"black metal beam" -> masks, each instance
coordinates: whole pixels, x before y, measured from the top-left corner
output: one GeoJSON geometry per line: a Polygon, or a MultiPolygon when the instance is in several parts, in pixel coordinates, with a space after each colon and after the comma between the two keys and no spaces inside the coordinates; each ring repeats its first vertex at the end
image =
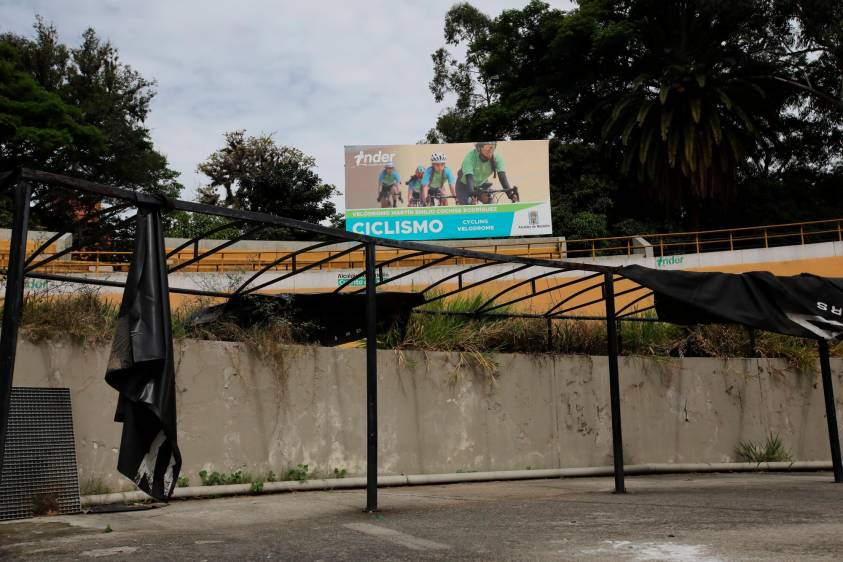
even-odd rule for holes
{"type": "MultiPolygon", "coordinates": [[[[89,223],[96,219],[101,219],[110,215],[115,214],[125,209],[129,208],[129,204],[123,203],[123,204],[99,210],[93,213],[84,216],[81,220],[84,224],[89,223]]],[[[29,266],[34,259],[44,251],[52,244],[68,233],[61,232],[57,232],[44,242],[29,255],[26,260],[25,266],[29,266]]]]}
{"type": "Polygon", "coordinates": [[[635,315],[651,310],[655,309],[655,305],[650,305],[643,308],[634,310],[624,314],[616,316],[619,320],[632,321],[650,321],[659,322],[658,318],[633,318],[635,315]]]}
{"type": "Polygon", "coordinates": [[[487,306],[493,303],[497,299],[507,293],[527,284],[533,283],[537,280],[559,273],[559,271],[552,271],[548,272],[545,272],[521,281],[514,284],[500,291],[491,297],[489,298],[478,307],[477,312],[481,312],[485,310],[487,306]]]}
{"type": "Polygon", "coordinates": [[[600,288],[604,284],[604,280],[597,283],[584,288],[575,292],[567,297],[563,299],[555,305],[550,308],[545,312],[545,316],[552,316],[554,311],[573,299],[581,295],[589,292],[597,288],[600,288]]]}
{"type": "MultiPolygon", "coordinates": [[[[245,222],[241,220],[234,220],[204,232],[199,235],[189,239],[185,242],[170,251],[166,256],[168,258],[172,257],[188,247],[197,243],[198,241],[217,233],[230,228],[238,227],[245,222]]],[[[244,235],[240,235],[235,239],[238,240],[242,239],[244,235]]]]}
{"type": "MultiPolygon", "coordinates": [[[[487,307],[481,306],[477,312],[485,312],[495,310],[545,294],[557,290],[580,283],[585,282],[603,274],[598,273],[583,277],[537,291],[533,285],[533,290],[530,294],[512,299],[503,303],[495,304],[495,306],[487,307]]],[[[527,281],[534,283],[535,278],[532,278],[527,281]]],[[[522,286],[526,283],[518,283],[517,286],[522,286]]]]}
{"type": "MultiPolygon", "coordinates": [[[[639,302],[649,297],[653,296],[654,293],[651,290],[650,292],[640,296],[634,299],[622,307],[617,311],[617,314],[620,315],[627,310],[639,302]]],[[[646,287],[642,286],[635,290],[639,290],[646,287]]]]}
{"type": "Polygon", "coordinates": [[[231,246],[247,236],[266,228],[266,225],[261,224],[249,229],[239,236],[231,240],[226,241],[186,261],[169,268],[168,273],[173,273],[200,261],[225,249],[231,246]]]}
{"type": "Polygon", "coordinates": [[[604,294],[606,306],[607,346],[607,352],[609,373],[610,403],[612,426],[612,442],[615,488],[615,493],[625,493],[623,449],[621,421],[619,378],[617,324],[615,315],[614,296],[614,283],[612,274],[606,274],[604,282],[604,294]]]}
{"type": "MultiPolygon", "coordinates": [[[[248,287],[248,285],[263,274],[287,260],[308,251],[312,251],[319,248],[340,243],[336,241],[328,241],[310,245],[289,253],[271,262],[253,275],[235,290],[235,294],[239,294],[248,287]]],[[[294,262],[293,271],[296,271],[294,262]]]]}
{"type": "MultiPolygon", "coordinates": [[[[394,257],[378,264],[377,267],[382,270],[383,267],[403,260],[426,255],[426,252],[414,252],[409,254],[394,257]]],[[[332,292],[337,293],[341,292],[344,288],[352,283],[366,274],[365,270],[348,279],[338,286],[338,288],[332,292]]],[[[450,255],[446,257],[450,260],[450,255]]],[[[382,274],[378,276],[382,279],[382,274]]],[[[422,269],[427,266],[422,266],[421,269],[422,269]]]]}
{"type": "Polygon", "coordinates": [[[365,243],[372,242],[385,247],[422,251],[470,259],[485,260],[501,263],[520,264],[569,270],[578,270],[598,272],[614,272],[616,267],[556,260],[516,257],[457,248],[446,248],[425,243],[379,238],[269,214],[221,207],[192,202],[168,199],[161,196],[155,196],[51,173],[27,169],[23,168],[20,172],[22,178],[42,183],[63,186],[149,206],[164,207],[175,210],[180,210],[286,227],[340,239],[365,243]]]}
{"type": "MultiPolygon", "coordinates": [[[[125,288],[125,283],[118,281],[110,281],[110,280],[76,276],[33,272],[25,275],[28,278],[39,279],[80,284],[119,288],[125,288]]],[[[218,292],[184,288],[174,288],[170,287],[168,291],[179,294],[220,298],[229,298],[235,295],[232,293],[218,292]]],[[[0,268],[0,274],[6,274],[7,270],[0,268]]]]}
{"type": "Polygon", "coordinates": [[[603,302],[604,298],[602,296],[595,299],[562,310],[548,316],[558,319],[567,313],[596,304],[603,302]]]}
{"type": "Polygon", "coordinates": [[[316,261],[301,268],[263,283],[244,291],[238,294],[250,294],[271,285],[282,281],[295,275],[322,265],[343,256],[365,247],[365,244],[358,244],[321,260],[316,261]]]}
{"type": "MultiPolygon", "coordinates": [[[[88,237],[81,238],[70,246],[43,259],[34,264],[29,263],[25,269],[27,276],[31,272],[61,258],[62,257],[88,245],[96,242],[98,237],[86,236],[88,237]]],[[[135,216],[130,216],[118,221],[114,226],[121,226],[135,220],[135,216]]]]}
{"type": "Polygon", "coordinates": [[[28,181],[21,181],[14,187],[13,200],[13,221],[10,248],[9,264],[7,272],[1,332],[0,333],[0,475],[2,471],[8,423],[8,419],[16,356],[17,339],[22,315],[24,291],[24,270],[32,186],[28,181]]]}
{"type": "Polygon", "coordinates": [[[487,261],[486,263],[476,264],[441,278],[419,291],[419,292],[423,294],[428,292],[440,285],[450,280],[471,272],[484,268],[500,264],[493,261],[487,261]]]}
{"type": "MultiPolygon", "coordinates": [[[[382,275],[377,284],[378,287],[398,280],[405,277],[412,275],[418,272],[431,267],[445,261],[452,259],[453,258],[448,255],[436,258],[427,263],[392,277],[384,279],[382,275]]],[[[364,289],[357,289],[359,290],[352,291],[351,294],[357,294],[364,289]]],[[[346,282],[343,287],[347,284],[346,282]]]]}
{"type": "Polygon", "coordinates": [[[378,456],[377,371],[376,296],[375,272],[376,266],[376,246],[373,242],[366,246],[365,270],[366,274],[366,321],[367,325],[366,370],[367,416],[367,498],[365,511],[370,512],[377,511],[378,507],[377,489],[378,471],[378,456]]]}
{"type": "Polygon", "coordinates": [[[499,273],[479,281],[466,285],[462,285],[457,289],[433,297],[425,300],[425,304],[439,300],[481,285],[518,272],[533,266],[528,264],[526,264],[507,271],[499,273]]]}
{"type": "Polygon", "coordinates": [[[835,483],[839,483],[843,482],[843,463],[841,463],[841,451],[839,438],[832,376],[830,364],[829,349],[827,341],[821,338],[818,343],[823,389],[832,462],[835,483]]]}

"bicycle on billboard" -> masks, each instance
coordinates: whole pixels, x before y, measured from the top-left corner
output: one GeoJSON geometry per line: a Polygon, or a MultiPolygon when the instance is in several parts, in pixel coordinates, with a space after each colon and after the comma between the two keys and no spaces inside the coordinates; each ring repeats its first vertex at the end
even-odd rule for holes
{"type": "Polygon", "coordinates": [[[407,193],[408,207],[423,207],[421,194],[422,182],[426,168],[420,164],[416,169],[415,172],[406,183],[407,187],[407,193]]]}
{"type": "MultiPolygon", "coordinates": [[[[407,207],[423,207],[446,206],[452,202],[457,205],[482,205],[505,203],[504,195],[511,203],[520,203],[520,194],[517,186],[510,186],[501,155],[495,152],[497,142],[480,142],[465,156],[456,176],[447,164],[448,160],[444,153],[435,153],[431,155],[429,167],[418,165],[406,183],[407,189],[407,207]],[[501,185],[495,189],[494,179],[501,185]]],[[[395,208],[403,203],[400,177],[392,161],[385,163],[378,177],[378,193],[377,200],[382,208],[395,208]]]]}
{"type": "Polygon", "coordinates": [[[394,165],[391,161],[384,164],[384,168],[380,173],[378,177],[378,191],[377,200],[380,204],[382,208],[393,208],[398,207],[398,203],[403,202],[403,198],[400,187],[400,177],[398,173],[395,169],[394,165]]]}
{"type": "Polygon", "coordinates": [[[458,204],[493,204],[500,203],[504,194],[513,203],[520,202],[520,196],[517,186],[510,186],[502,157],[495,151],[497,142],[481,142],[475,144],[474,148],[466,155],[459,170],[456,181],[456,199],[458,204]],[[493,182],[496,178],[500,184],[500,189],[493,189],[493,182]]]}

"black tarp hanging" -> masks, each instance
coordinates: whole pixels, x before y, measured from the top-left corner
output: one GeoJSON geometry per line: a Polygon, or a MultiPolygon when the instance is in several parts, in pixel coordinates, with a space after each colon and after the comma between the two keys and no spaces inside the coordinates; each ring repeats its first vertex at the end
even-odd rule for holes
{"type": "MultiPolygon", "coordinates": [[[[205,309],[191,319],[191,324],[200,326],[215,322],[229,322],[244,328],[260,325],[279,320],[289,322],[294,329],[294,336],[301,341],[311,341],[330,346],[351,342],[365,337],[366,294],[316,293],[312,294],[284,294],[272,295],[256,294],[234,297],[222,304],[205,309]]],[[[419,293],[395,292],[378,292],[376,299],[377,330],[382,331],[394,328],[403,334],[413,308],[424,303],[424,296],[419,293]]]]}
{"type": "Polygon", "coordinates": [[[653,291],[656,311],[660,320],[677,324],[734,323],[781,334],[816,339],[833,339],[843,334],[843,279],[821,277],[805,273],[795,276],[776,276],[768,272],[751,272],[739,274],[711,272],[663,271],[633,265],[617,269],[617,273],[653,291]]]}
{"type": "Polygon", "coordinates": [[[107,383],[120,392],[114,421],[124,423],[118,461],[118,470],[136,483],[140,489],[159,500],[165,500],[170,497],[177,481],[181,466],[181,457],[177,443],[175,382],[167,273],[160,217],[157,211],[140,207],[138,211],[135,246],[118,317],[106,379],[107,383]]]}

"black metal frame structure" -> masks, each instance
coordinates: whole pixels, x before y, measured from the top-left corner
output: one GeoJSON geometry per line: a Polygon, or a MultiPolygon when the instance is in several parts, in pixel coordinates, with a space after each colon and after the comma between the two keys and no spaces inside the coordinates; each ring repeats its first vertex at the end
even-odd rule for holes
{"type": "MultiPolygon", "coordinates": [[[[365,255],[362,271],[339,286],[334,292],[365,293],[367,300],[366,330],[367,446],[367,511],[378,510],[377,475],[378,453],[376,300],[378,288],[447,261],[463,261],[458,271],[443,276],[420,290],[427,304],[534,268],[535,273],[524,279],[515,279],[511,285],[487,300],[474,315],[507,316],[493,311],[563,288],[573,288],[573,292],[541,314],[519,315],[547,319],[549,340],[552,320],[566,319],[606,321],[615,492],[625,493],[621,420],[617,324],[624,320],[654,321],[633,316],[652,307],[629,309],[652,293],[646,291],[616,311],[615,297],[640,291],[641,286],[616,292],[617,268],[595,264],[516,257],[422,243],[376,238],[278,216],[170,199],[40,171],[19,169],[0,175],[0,191],[12,195],[14,215],[8,267],[5,272],[7,279],[0,340],[0,444],[4,444],[15,362],[15,354],[23,304],[25,277],[122,288],[122,282],[42,272],[37,269],[68,253],[92,245],[91,239],[75,241],[70,248],[36,261],[50,244],[43,243],[27,257],[29,217],[34,185],[91,195],[111,205],[97,212],[114,213],[145,207],[161,215],[176,210],[222,217],[232,221],[192,239],[167,253],[167,258],[192,245],[194,249],[194,258],[169,268],[172,273],[212,255],[263,228],[284,227],[307,232],[326,239],[285,255],[263,268],[231,293],[170,287],[171,293],[225,298],[255,292],[354,252],[363,251],[365,255]],[[233,226],[242,227],[244,234],[199,253],[198,240],[216,231],[233,226]],[[340,242],[347,245],[321,260],[297,267],[297,256],[318,249],[323,251],[340,242]],[[388,279],[382,269],[412,258],[422,258],[422,263],[388,279]],[[583,272],[579,277],[559,279],[561,283],[539,290],[536,281],[566,272],[583,272]],[[262,275],[287,261],[291,269],[267,282],[251,285],[262,275]],[[573,311],[604,303],[605,316],[570,315],[573,311]],[[378,262],[377,247],[409,252],[378,262]],[[575,304],[571,300],[591,292],[600,293],[597,297],[575,304]],[[529,288],[528,294],[500,300],[523,286],[529,288]],[[354,281],[365,277],[365,287],[346,291],[354,281]],[[447,282],[458,286],[446,292],[434,292],[436,288],[447,282]]],[[[827,342],[821,340],[819,347],[835,482],[843,482],[833,391],[827,342]]],[[[0,471],[3,463],[3,447],[0,447],[0,471]]]]}

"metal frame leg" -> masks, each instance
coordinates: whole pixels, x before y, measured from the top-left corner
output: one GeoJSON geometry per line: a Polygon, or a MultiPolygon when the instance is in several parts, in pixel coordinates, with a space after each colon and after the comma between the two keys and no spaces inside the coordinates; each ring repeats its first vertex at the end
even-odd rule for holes
{"type": "Polygon", "coordinates": [[[2,322],[2,332],[0,332],[0,474],[2,470],[15,363],[17,341],[23,306],[24,282],[24,272],[32,187],[29,182],[19,182],[14,189],[13,229],[10,245],[10,254],[7,272],[2,322]]]}
{"type": "Polygon", "coordinates": [[[378,492],[377,488],[378,468],[377,367],[376,310],[376,246],[373,242],[366,245],[365,255],[366,275],[366,311],[367,333],[366,361],[367,417],[367,499],[365,511],[370,512],[378,511],[378,492]]]}
{"type": "Polygon", "coordinates": [[[827,422],[834,477],[834,483],[843,483],[843,463],[841,463],[841,451],[839,438],[832,376],[831,371],[828,344],[826,340],[819,340],[818,344],[827,422]]]}
{"type": "Polygon", "coordinates": [[[621,420],[618,356],[618,342],[617,323],[614,299],[614,282],[612,273],[606,273],[604,279],[604,294],[606,310],[607,334],[607,352],[609,371],[613,456],[615,487],[615,493],[625,493],[623,450],[621,420]]]}

